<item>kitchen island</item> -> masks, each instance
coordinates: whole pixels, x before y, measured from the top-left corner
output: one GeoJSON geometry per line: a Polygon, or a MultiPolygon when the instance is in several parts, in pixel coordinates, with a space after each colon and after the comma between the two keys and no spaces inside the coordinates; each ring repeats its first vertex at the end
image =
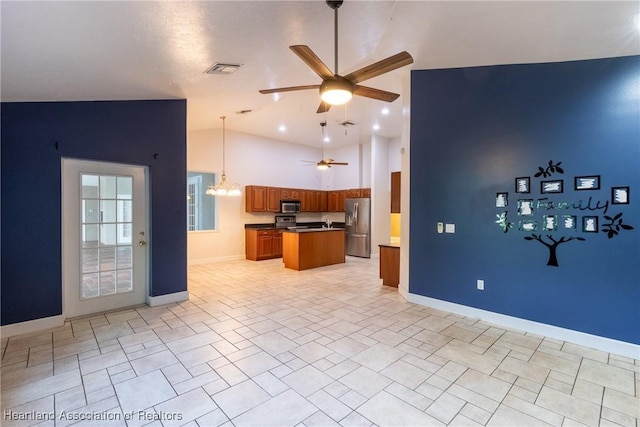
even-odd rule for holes
{"type": "Polygon", "coordinates": [[[283,231],[283,260],[285,268],[297,270],[302,270],[345,262],[345,238],[344,229],[334,228],[306,228],[308,229],[290,230],[283,231]]]}

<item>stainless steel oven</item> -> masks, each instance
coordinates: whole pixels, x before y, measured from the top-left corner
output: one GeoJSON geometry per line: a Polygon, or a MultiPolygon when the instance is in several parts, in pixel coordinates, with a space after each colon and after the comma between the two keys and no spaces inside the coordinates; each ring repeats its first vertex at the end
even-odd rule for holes
{"type": "Polygon", "coordinates": [[[301,205],[300,201],[294,200],[281,200],[280,203],[280,212],[286,214],[291,214],[300,213],[301,205]]]}

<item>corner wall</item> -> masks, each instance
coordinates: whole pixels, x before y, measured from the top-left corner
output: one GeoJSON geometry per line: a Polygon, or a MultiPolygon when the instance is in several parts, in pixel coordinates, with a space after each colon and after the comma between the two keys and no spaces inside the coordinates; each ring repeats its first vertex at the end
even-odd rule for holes
{"type": "Polygon", "coordinates": [[[640,344],[640,281],[640,161],[640,56],[585,61],[413,71],[411,82],[411,142],[410,213],[411,223],[409,293],[630,343],[640,344]],[[629,204],[614,204],[612,188],[629,187],[629,204]],[[455,224],[455,234],[437,234],[436,222],[455,224]],[[578,181],[596,179],[598,188],[583,189],[578,181]],[[516,192],[516,178],[528,178],[529,187],[516,192]],[[507,193],[507,206],[498,206],[497,193],[507,193]],[[562,240],[555,248],[558,266],[550,265],[553,244],[562,240]],[[484,279],[485,291],[476,290],[476,279],[484,279]],[[618,227],[620,218],[634,229],[618,227]]]}

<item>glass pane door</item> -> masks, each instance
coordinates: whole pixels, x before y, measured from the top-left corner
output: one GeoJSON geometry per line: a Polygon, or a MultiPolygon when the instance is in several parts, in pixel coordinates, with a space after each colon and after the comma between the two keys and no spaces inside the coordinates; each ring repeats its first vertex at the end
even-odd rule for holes
{"type": "Polygon", "coordinates": [[[133,241],[132,237],[133,207],[132,191],[133,187],[133,176],[89,174],[82,173],[81,178],[81,284],[80,298],[84,300],[133,291],[133,241]]]}

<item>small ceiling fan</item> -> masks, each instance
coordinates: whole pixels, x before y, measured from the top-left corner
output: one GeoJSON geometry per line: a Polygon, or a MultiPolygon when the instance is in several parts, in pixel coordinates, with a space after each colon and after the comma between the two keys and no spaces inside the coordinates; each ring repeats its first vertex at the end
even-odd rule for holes
{"type": "Polygon", "coordinates": [[[322,83],[318,85],[312,85],[298,86],[259,90],[263,94],[267,94],[291,91],[314,89],[320,89],[321,102],[316,113],[327,112],[332,105],[340,105],[349,101],[352,95],[356,95],[388,102],[392,102],[398,98],[398,94],[357,84],[364,81],[394,70],[403,66],[413,63],[413,59],[410,54],[404,51],[343,76],[338,74],[338,9],[342,4],[344,0],[326,0],[327,4],[334,10],[334,34],[335,74],[330,70],[307,45],[294,45],[288,47],[317,74],[322,78],[322,83]]]}
{"type": "Polygon", "coordinates": [[[333,159],[329,158],[324,159],[324,130],[327,124],[326,121],[320,123],[322,130],[322,137],[321,160],[317,162],[313,161],[307,161],[303,160],[303,162],[310,163],[310,164],[315,163],[318,170],[325,170],[329,168],[334,165],[348,165],[348,162],[337,162],[333,159]]]}

